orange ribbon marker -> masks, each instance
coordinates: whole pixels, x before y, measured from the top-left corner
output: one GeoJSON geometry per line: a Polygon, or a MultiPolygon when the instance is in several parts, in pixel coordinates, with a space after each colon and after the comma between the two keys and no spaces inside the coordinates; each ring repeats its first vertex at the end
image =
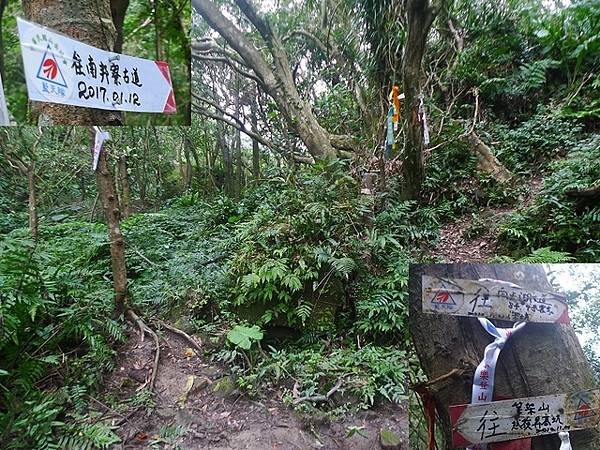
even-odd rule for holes
{"type": "Polygon", "coordinates": [[[396,124],[399,120],[400,112],[399,90],[399,86],[395,85],[392,89],[392,100],[394,107],[394,114],[392,118],[392,122],[396,124]]]}

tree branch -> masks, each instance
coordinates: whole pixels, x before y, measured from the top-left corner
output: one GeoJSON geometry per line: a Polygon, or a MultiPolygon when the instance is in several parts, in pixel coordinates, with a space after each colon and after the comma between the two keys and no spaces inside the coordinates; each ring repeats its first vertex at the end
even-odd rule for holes
{"type": "Polygon", "coordinates": [[[279,76],[280,82],[284,79],[288,82],[293,84],[293,79],[290,62],[279,38],[273,31],[267,21],[258,15],[257,11],[248,0],[234,0],[244,14],[255,27],[266,43],[273,57],[276,68],[275,77],[279,76]]]}
{"type": "Polygon", "coordinates": [[[193,52],[192,53],[192,57],[201,60],[205,61],[222,62],[226,64],[243,76],[247,78],[251,79],[261,86],[263,86],[262,81],[255,75],[248,71],[244,70],[236,65],[232,60],[227,57],[223,56],[211,56],[204,53],[193,52]]]}
{"type": "Polygon", "coordinates": [[[221,13],[211,0],[192,0],[192,5],[200,15],[204,18],[208,25],[220,34],[225,40],[255,72],[258,76],[268,88],[275,90],[277,86],[277,81],[271,69],[261,54],[235,25],[221,13]]]}
{"type": "MultiPolygon", "coordinates": [[[[290,156],[280,151],[275,144],[267,140],[258,134],[245,128],[233,120],[229,120],[224,116],[205,109],[201,107],[197,104],[192,102],[192,105],[196,112],[202,115],[222,122],[242,132],[251,138],[285,157],[290,156]]],[[[291,154],[292,158],[296,161],[308,164],[314,164],[315,162],[314,157],[295,154],[291,154]]]]}
{"type": "MultiPolygon", "coordinates": [[[[198,113],[203,115],[223,122],[244,133],[253,139],[265,146],[272,149],[274,148],[274,144],[258,134],[256,132],[246,129],[241,122],[234,119],[230,114],[223,111],[219,108],[215,108],[222,114],[218,114],[203,108],[196,103],[192,103],[198,113]]],[[[194,96],[197,100],[204,101],[195,95],[194,96]]]]}

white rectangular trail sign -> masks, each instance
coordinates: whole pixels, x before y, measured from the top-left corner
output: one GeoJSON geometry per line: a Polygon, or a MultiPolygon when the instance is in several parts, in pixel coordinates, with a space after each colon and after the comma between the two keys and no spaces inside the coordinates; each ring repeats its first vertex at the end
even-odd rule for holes
{"type": "Polygon", "coordinates": [[[165,62],[148,60],[102,50],[75,40],[36,24],[18,18],[17,21],[29,99],[37,101],[65,104],[90,108],[125,111],[163,113],[176,113],[176,107],[168,64],[165,62]]]}
{"type": "Polygon", "coordinates": [[[567,431],[590,428],[600,425],[600,389],[594,389],[568,394],[562,394],[497,401],[493,402],[467,405],[451,406],[449,410],[452,425],[453,447],[470,446],[476,444],[498,442],[550,434],[555,434],[561,431],[567,431]]]}
{"type": "Polygon", "coordinates": [[[568,308],[563,295],[555,293],[541,292],[523,288],[514,284],[497,280],[485,279],[476,280],[450,279],[423,275],[422,280],[422,311],[429,313],[476,317],[514,321],[523,321],[549,323],[569,323],[568,308]]]}

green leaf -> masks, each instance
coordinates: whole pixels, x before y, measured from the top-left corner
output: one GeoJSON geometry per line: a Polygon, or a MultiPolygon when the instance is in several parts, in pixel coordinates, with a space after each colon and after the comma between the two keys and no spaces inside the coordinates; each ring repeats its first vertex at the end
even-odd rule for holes
{"type": "Polygon", "coordinates": [[[247,326],[236,325],[233,329],[228,332],[227,338],[230,342],[239,347],[246,350],[250,349],[253,341],[260,341],[263,337],[263,333],[258,326],[246,327],[247,326]]]}

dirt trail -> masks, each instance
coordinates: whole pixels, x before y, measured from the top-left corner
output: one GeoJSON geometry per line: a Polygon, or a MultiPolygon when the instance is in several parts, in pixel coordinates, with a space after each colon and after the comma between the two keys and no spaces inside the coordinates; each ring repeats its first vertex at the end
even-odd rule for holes
{"type": "Polygon", "coordinates": [[[408,449],[408,419],[406,407],[398,405],[384,405],[334,423],[327,422],[306,424],[293,411],[282,404],[280,395],[262,399],[252,400],[238,392],[225,368],[206,363],[203,356],[191,355],[188,342],[176,335],[167,332],[161,346],[161,357],[156,379],[154,407],[138,407],[131,405],[128,410],[116,412],[107,405],[111,398],[122,404],[132,398],[148,379],[154,354],[152,339],[140,343],[138,335],[132,333],[118,353],[116,370],[106,378],[102,395],[96,403],[102,413],[113,417],[112,423],[119,427],[116,431],[123,441],[112,449],[211,449],[218,450],[241,449],[271,450],[278,449],[408,449]],[[402,441],[399,445],[382,447],[380,440],[381,429],[393,431],[402,441]],[[348,436],[349,427],[357,427],[361,431],[348,436]]]}
{"type": "Polygon", "coordinates": [[[444,262],[486,262],[496,254],[497,234],[498,233],[497,226],[500,221],[514,210],[510,208],[486,208],[479,211],[478,216],[484,228],[483,232],[476,237],[470,238],[468,235],[468,230],[473,229],[473,216],[464,216],[452,223],[444,225],[440,230],[440,237],[438,243],[431,251],[431,255],[444,262]]]}
{"type": "Polygon", "coordinates": [[[528,190],[520,197],[518,206],[493,208],[489,207],[480,208],[474,216],[470,214],[465,215],[453,222],[440,227],[440,238],[429,254],[441,262],[486,262],[496,255],[499,226],[503,220],[518,209],[523,209],[532,205],[542,186],[541,176],[537,175],[528,180],[523,181],[523,185],[528,186],[528,190]]]}

